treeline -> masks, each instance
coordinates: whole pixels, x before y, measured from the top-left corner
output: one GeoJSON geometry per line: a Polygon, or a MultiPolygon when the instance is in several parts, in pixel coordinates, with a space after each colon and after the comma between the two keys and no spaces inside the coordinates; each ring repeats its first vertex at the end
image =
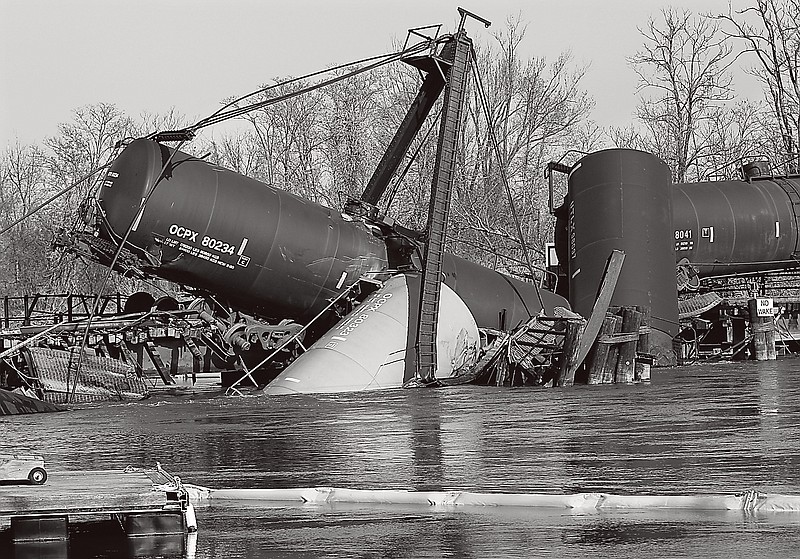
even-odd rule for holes
{"type": "MultiPolygon", "coordinates": [[[[642,28],[643,48],[629,59],[642,80],[636,121],[629,127],[603,130],[590,120],[593,98],[581,85],[586,68],[576,65],[567,52],[554,60],[522,56],[526,26],[514,19],[492,39],[476,45],[479,83],[473,82],[461,134],[448,243],[450,251],[508,273],[529,277],[509,203],[512,198],[527,248],[537,266],[544,266],[544,244],[553,239],[545,170],[550,160],[572,163],[583,153],[614,146],[642,149],[662,157],[671,166],[675,182],[702,180],[710,175],[734,177],[742,158],[768,157],[780,173],[796,173],[800,123],[798,69],[800,0],[779,3],[760,0],[749,10],[712,17],[667,9],[642,28]],[[729,73],[734,62],[747,64],[764,85],[764,99],[738,99],[729,73]]],[[[340,209],[348,198],[358,198],[419,87],[419,73],[405,65],[393,63],[244,115],[236,131],[199,137],[183,148],[214,162],[325,205],[340,209]]],[[[107,103],[77,108],[73,121],[60,125],[57,135],[37,145],[11,145],[0,157],[0,230],[111,158],[117,141],[190,124],[176,112],[132,118],[107,103]]],[[[86,180],[0,236],[0,294],[92,292],[100,287],[107,271],[49,250],[56,231],[78,227],[98,183],[95,178],[86,180]]],[[[424,227],[435,155],[438,121],[429,119],[381,203],[382,209],[408,227],[424,227]]],[[[281,95],[310,84],[301,80],[263,92],[261,97],[281,95]]],[[[142,286],[115,276],[106,290],[127,292],[142,286]]],[[[557,184],[563,196],[563,180],[557,184]]]]}
{"type": "Polygon", "coordinates": [[[671,166],[674,182],[697,182],[710,176],[723,177],[736,176],[741,160],[751,158],[769,159],[776,173],[797,174],[800,139],[800,7],[800,0],[758,0],[754,5],[738,12],[730,11],[726,14],[697,16],[687,11],[667,9],[641,30],[645,45],[628,60],[640,78],[640,102],[636,109],[637,121],[634,127],[610,130],[612,144],[637,148],[657,154],[671,166]],[[730,70],[737,63],[760,82],[763,92],[762,99],[745,99],[737,95],[730,70]]]}

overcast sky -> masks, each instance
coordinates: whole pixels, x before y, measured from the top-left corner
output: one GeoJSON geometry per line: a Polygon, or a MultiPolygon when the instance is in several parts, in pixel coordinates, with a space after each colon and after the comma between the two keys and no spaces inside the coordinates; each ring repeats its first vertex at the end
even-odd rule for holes
{"type": "MultiPolygon", "coordinates": [[[[636,101],[637,77],[626,62],[644,43],[637,28],[644,28],[651,16],[658,18],[662,6],[672,5],[697,12],[727,12],[728,0],[677,0],[671,3],[657,0],[460,0],[456,2],[431,0],[0,0],[0,151],[11,142],[36,143],[57,133],[57,124],[70,121],[74,108],[101,102],[112,103],[133,118],[144,112],[163,113],[173,107],[193,122],[213,112],[223,98],[245,94],[278,77],[304,75],[322,68],[392,51],[393,41],[404,41],[408,28],[441,23],[445,32],[456,30],[459,5],[493,22],[489,30],[472,20],[467,31],[476,43],[488,42],[491,33],[502,30],[508,18],[519,14],[529,27],[522,47],[525,57],[542,56],[550,60],[566,49],[572,52],[575,63],[590,65],[583,85],[597,101],[593,117],[601,126],[629,126],[636,101]]],[[[753,82],[737,74],[735,86],[744,96],[757,97],[753,82]]],[[[746,0],[733,0],[734,9],[747,4],[746,0]]]]}

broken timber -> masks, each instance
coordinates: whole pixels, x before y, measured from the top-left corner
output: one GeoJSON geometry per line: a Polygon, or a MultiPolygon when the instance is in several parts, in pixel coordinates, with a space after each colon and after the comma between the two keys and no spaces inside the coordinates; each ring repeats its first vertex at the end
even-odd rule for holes
{"type": "Polygon", "coordinates": [[[541,315],[534,316],[511,332],[484,329],[485,334],[493,341],[487,346],[483,355],[477,363],[453,377],[437,379],[438,385],[449,385],[469,383],[500,386],[542,385],[552,380],[554,376],[553,370],[559,366],[558,356],[561,354],[565,335],[569,330],[567,325],[571,322],[586,323],[580,316],[566,309],[557,307],[553,317],[541,315]]]}
{"type": "Polygon", "coordinates": [[[52,403],[45,402],[22,391],[10,391],[0,388],[0,416],[7,415],[13,415],[46,412],[64,411],[64,408],[52,403]]]}
{"type": "Polygon", "coordinates": [[[613,250],[607,262],[595,304],[581,340],[574,365],[575,370],[582,364],[589,352],[602,326],[618,280],[620,275],[625,256],[624,252],[617,250],[613,250]]]}
{"type": "Polygon", "coordinates": [[[650,380],[649,325],[650,311],[648,307],[609,307],[624,259],[624,252],[614,250],[609,257],[591,317],[588,321],[579,315],[562,308],[554,308],[554,317],[539,315],[531,318],[511,332],[483,330],[492,343],[487,345],[485,352],[476,364],[448,379],[437,379],[440,385],[471,383],[501,386],[538,385],[570,386],[576,382],[590,384],[617,383],[630,383],[650,380]]]}

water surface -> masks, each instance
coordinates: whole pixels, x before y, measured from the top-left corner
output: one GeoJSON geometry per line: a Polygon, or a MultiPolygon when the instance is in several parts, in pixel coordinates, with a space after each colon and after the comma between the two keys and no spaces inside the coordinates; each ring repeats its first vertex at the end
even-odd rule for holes
{"type": "MultiPolygon", "coordinates": [[[[464,387],[388,391],[337,395],[281,397],[207,395],[157,396],[143,402],[92,406],[65,413],[0,418],[0,453],[44,454],[51,476],[60,471],[154,466],[156,460],[187,482],[218,488],[334,486],[352,488],[570,493],[599,491],[626,494],[732,494],[747,490],[800,495],[800,360],[786,359],[776,362],[715,363],[655,371],[651,384],[553,389],[464,387]]],[[[453,508],[347,505],[266,506],[240,502],[203,506],[198,509],[199,535],[177,546],[72,550],[71,556],[114,557],[532,557],[536,556],[681,557],[787,557],[800,555],[800,513],[763,514],[632,511],[571,514],[567,511],[502,508],[453,508]]]]}

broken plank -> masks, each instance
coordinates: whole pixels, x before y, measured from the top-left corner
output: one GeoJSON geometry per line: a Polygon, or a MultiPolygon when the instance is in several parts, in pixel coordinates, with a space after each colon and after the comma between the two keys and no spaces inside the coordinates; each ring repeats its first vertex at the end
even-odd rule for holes
{"type": "Polygon", "coordinates": [[[571,371],[572,375],[583,362],[588,354],[601,328],[613,295],[621,271],[625,256],[624,252],[614,249],[609,256],[595,303],[592,312],[582,336],[576,358],[572,364],[575,370],[571,371]]]}

